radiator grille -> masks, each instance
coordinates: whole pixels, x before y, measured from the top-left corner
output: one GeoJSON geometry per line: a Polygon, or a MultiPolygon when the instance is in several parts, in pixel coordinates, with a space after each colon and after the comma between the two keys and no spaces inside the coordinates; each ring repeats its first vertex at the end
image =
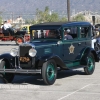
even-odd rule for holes
{"type": "Polygon", "coordinates": [[[33,47],[29,46],[20,46],[19,51],[20,49],[19,53],[20,57],[28,57],[29,55],[29,50],[33,47]]]}
{"type": "Polygon", "coordinates": [[[19,60],[20,60],[20,65],[22,68],[30,68],[30,67],[33,67],[32,62],[33,62],[33,60],[32,57],[29,56],[29,51],[32,48],[32,46],[21,46],[19,47],[19,60]],[[26,60],[26,58],[29,58],[29,61],[28,60],[26,60]],[[22,59],[22,58],[25,58],[25,59],[22,59]],[[21,59],[22,59],[22,60],[21,59]]]}

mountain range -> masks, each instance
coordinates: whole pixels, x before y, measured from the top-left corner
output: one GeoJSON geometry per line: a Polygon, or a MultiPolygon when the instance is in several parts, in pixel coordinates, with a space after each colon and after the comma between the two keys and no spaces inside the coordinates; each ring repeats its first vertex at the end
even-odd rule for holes
{"type": "MultiPolygon", "coordinates": [[[[60,14],[66,14],[67,12],[67,0],[0,0],[0,12],[5,13],[12,13],[12,12],[16,14],[18,13],[19,15],[19,13],[24,14],[35,14],[37,8],[41,10],[44,10],[46,6],[48,6],[50,10],[56,12],[60,14]]],[[[70,3],[71,13],[73,12],[77,12],[85,10],[93,11],[94,12],[99,12],[100,14],[100,0],[70,0],[70,3]]]]}

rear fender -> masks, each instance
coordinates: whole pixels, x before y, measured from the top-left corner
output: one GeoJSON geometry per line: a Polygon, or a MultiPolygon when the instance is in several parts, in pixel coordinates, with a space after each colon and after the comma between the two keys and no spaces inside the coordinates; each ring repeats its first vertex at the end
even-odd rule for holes
{"type": "Polygon", "coordinates": [[[82,54],[80,62],[81,65],[87,65],[87,58],[90,53],[92,53],[94,56],[95,62],[99,62],[99,59],[97,55],[95,50],[92,48],[88,47],[87,49],[86,47],[82,54]]]}

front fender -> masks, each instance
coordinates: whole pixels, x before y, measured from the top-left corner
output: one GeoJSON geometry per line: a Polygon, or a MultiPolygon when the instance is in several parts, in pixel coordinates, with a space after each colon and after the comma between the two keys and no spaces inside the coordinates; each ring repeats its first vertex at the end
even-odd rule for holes
{"type": "Polygon", "coordinates": [[[55,61],[56,65],[62,68],[66,68],[67,69],[66,65],[64,63],[60,57],[56,55],[52,54],[47,55],[43,56],[39,59],[38,60],[36,64],[38,66],[42,66],[44,62],[49,61],[47,60],[53,59],[55,61]]]}
{"type": "Polygon", "coordinates": [[[9,62],[11,65],[11,63],[14,64],[14,57],[9,54],[10,53],[4,53],[6,54],[1,54],[0,56],[0,60],[5,60],[9,62]]]}
{"type": "Polygon", "coordinates": [[[87,63],[87,58],[90,53],[92,53],[94,56],[95,62],[98,62],[99,60],[98,56],[97,56],[96,52],[93,48],[87,47],[89,48],[85,48],[81,55],[82,55],[81,58],[80,62],[82,66],[83,65],[86,65],[87,63]]]}
{"type": "Polygon", "coordinates": [[[14,57],[9,54],[10,53],[4,53],[6,54],[1,54],[0,57],[0,59],[9,59],[10,60],[14,58],[14,57]]]}
{"type": "MultiPolygon", "coordinates": [[[[6,54],[1,54],[0,56],[0,60],[3,60],[9,62],[9,63],[11,66],[12,67],[16,66],[15,65],[15,57],[11,56],[10,53],[4,53],[6,54]]],[[[16,65],[18,65],[18,57],[16,55],[16,65]]]]}

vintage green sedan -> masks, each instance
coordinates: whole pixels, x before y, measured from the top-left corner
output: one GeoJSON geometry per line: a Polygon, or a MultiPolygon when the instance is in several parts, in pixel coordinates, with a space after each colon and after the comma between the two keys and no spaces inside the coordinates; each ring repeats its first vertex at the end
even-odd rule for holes
{"type": "Polygon", "coordinates": [[[42,74],[42,77],[45,84],[50,85],[54,84],[55,81],[57,77],[57,73],[58,69],[63,70],[75,69],[78,68],[83,67],[85,74],[89,75],[93,74],[93,73],[95,69],[95,62],[99,62],[99,58],[97,53],[92,46],[92,25],[88,22],[51,22],[47,23],[43,23],[35,25],[30,26],[30,32],[31,38],[30,42],[24,43],[20,45],[18,49],[14,48],[10,50],[12,51],[9,53],[5,53],[0,55],[1,63],[0,68],[0,72],[3,76],[3,78],[10,82],[13,80],[15,74],[33,74],[31,75],[38,74],[42,74]],[[32,31],[35,30],[34,35],[33,37],[32,32],[32,31]]]}

